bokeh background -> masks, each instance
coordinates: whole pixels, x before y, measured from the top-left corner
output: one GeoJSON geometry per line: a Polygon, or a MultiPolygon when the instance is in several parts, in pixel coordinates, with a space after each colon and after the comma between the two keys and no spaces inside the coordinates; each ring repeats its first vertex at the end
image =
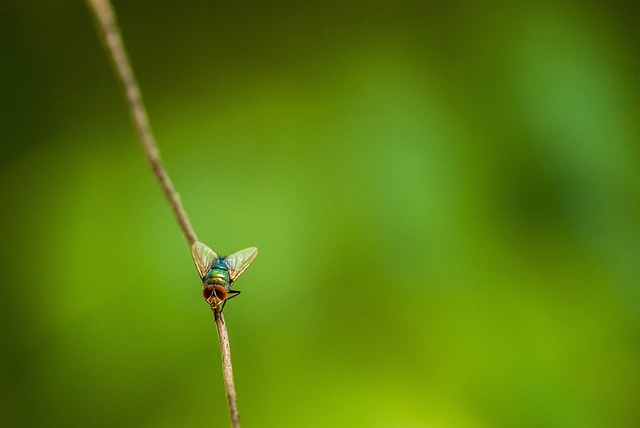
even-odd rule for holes
{"type": "MultiPolygon", "coordinates": [[[[244,292],[226,307],[242,422],[248,427],[640,427],[640,9],[637,2],[571,1],[507,2],[340,1],[114,2],[164,160],[201,240],[223,255],[254,245],[261,254],[235,286],[244,292]]],[[[228,418],[215,329],[187,245],[141,152],[119,87],[83,1],[29,2],[6,0],[0,4],[0,271],[0,426],[228,426],[228,418]]]]}

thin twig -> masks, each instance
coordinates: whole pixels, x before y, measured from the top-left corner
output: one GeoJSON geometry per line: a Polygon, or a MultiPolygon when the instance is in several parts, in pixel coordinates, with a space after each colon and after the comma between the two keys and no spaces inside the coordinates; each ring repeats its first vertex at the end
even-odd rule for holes
{"type": "Polygon", "coordinates": [[[228,335],[224,318],[221,310],[217,308],[212,308],[212,310],[216,324],[220,341],[220,349],[226,390],[231,419],[232,427],[240,427],[239,416],[238,412],[233,374],[232,363],[230,351],[228,335]]]}
{"type": "Polygon", "coordinates": [[[99,23],[99,29],[109,51],[117,73],[123,86],[129,106],[130,113],[146,157],[173,210],[175,216],[190,247],[197,239],[183,206],[179,195],[175,190],[171,181],[162,164],[159,153],[148,119],[139,88],[127,56],[115,15],[109,0],[88,0],[99,23]]]}
{"type": "MultiPolygon", "coordinates": [[[[148,119],[139,88],[125,50],[121,35],[112,6],[109,0],[87,0],[89,5],[97,20],[99,32],[105,42],[119,78],[123,86],[128,103],[131,116],[146,157],[172,209],[182,231],[190,247],[198,239],[190,223],[179,196],[162,164],[157,146],[148,119]]],[[[212,308],[219,338],[224,381],[227,394],[229,408],[231,417],[232,427],[236,428],[240,427],[231,360],[229,340],[225,322],[221,311],[216,308],[212,308]]]]}

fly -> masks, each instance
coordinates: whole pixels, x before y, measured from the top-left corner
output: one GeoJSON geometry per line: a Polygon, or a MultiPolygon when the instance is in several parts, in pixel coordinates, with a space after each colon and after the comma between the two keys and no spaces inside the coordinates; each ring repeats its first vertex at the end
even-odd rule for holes
{"type": "Polygon", "coordinates": [[[191,247],[192,255],[203,284],[203,296],[213,309],[221,305],[223,310],[226,301],[240,294],[240,291],[231,289],[233,283],[247,268],[256,258],[258,251],[254,246],[237,252],[227,257],[219,256],[206,245],[197,240],[191,247]]]}

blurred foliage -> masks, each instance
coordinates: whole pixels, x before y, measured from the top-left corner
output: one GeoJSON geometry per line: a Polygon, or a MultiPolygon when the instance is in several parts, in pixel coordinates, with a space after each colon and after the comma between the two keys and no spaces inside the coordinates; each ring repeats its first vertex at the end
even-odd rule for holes
{"type": "MultiPolygon", "coordinates": [[[[640,106],[638,2],[335,2],[151,2],[114,2],[166,164],[201,240],[223,255],[255,244],[261,256],[235,285],[244,293],[226,307],[241,414],[245,426],[456,427],[636,427],[640,425],[640,106]]],[[[186,244],[140,150],[119,88],[83,2],[5,2],[0,5],[0,231],[3,279],[0,313],[0,426],[227,426],[228,418],[214,327],[186,244]]]]}

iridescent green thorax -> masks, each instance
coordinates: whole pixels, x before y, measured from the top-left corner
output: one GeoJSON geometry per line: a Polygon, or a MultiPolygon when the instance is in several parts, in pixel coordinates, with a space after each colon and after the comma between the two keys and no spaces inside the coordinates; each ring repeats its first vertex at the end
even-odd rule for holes
{"type": "Polygon", "coordinates": [[[203,281],[205,285],[209,284],[214,285],[222,285],[227,291],[230,287],[230,278],[227,266],[223,263],[225,259],[221,257],[211,268],[206,275],[203,281]]]}

